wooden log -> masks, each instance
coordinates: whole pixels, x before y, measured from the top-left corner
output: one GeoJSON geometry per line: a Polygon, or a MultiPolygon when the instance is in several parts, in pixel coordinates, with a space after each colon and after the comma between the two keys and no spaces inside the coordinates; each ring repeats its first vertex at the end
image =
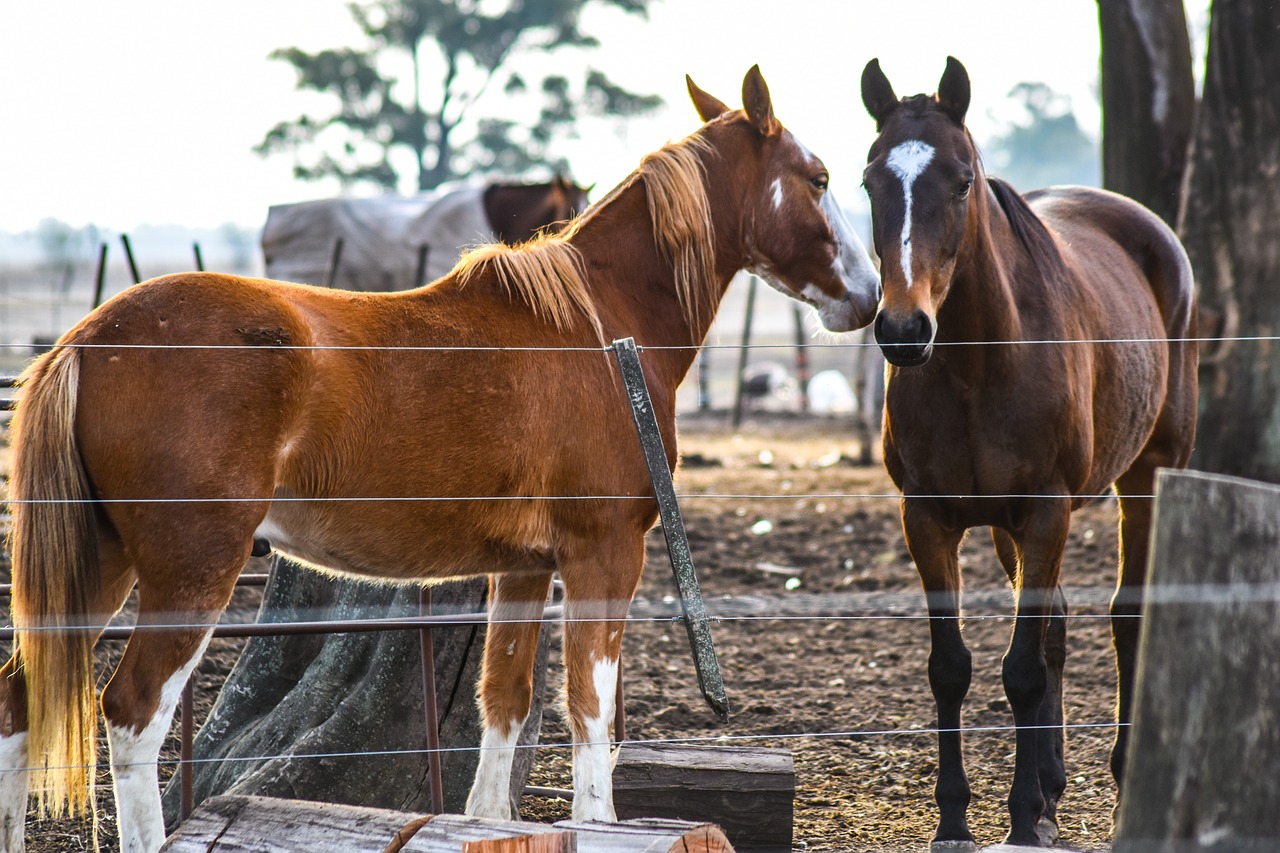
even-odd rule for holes
{"type": "Polygon", "coordinates": [[[1184,851],[1275,851],[1280,845],[1280,633],[1280,488],[1240,479],[1190,472],[1162,471],[1158,477],[1153,544],[1140,647],[1133,722],[1113,850],[1117,853],[1180,853],[1184,851]]]}
{"type": "Polygon", "coordinates": [[[230,795],[210,798],[200,805],[161,848],[161,853],[460,853],[692,853],[735,853],[724,834],[715,826],[685,821],[655,819],[608,823],[563,821],[554,825],[490,820],[454,815],[429,817],[408,812],[295,800],[230,795]]]}
{"type": "Polygon", "coordinates": [[[200,805],[161,848],[162,853],[321,853],[382,853],[400,829],[419,816],[411,813],[363,807],[246,796],[211,797],[200,805]]]}
{"type": "Polygon", "coordinates": [[[793,834],[795,775],[791,752],[783,749],[666,744],[625,744],[619,749],[613,774],[614,804],[619,818],[660,817],[717,824],[738,850],[790,852],[793,834]]]}

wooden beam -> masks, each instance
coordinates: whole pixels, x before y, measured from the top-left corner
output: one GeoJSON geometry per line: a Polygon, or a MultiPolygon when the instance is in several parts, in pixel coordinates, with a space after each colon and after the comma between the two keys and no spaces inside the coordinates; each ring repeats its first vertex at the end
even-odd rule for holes
{"type": "Polygon", "coordinates": [[[1185,850],[1259,853],[1280,848],[1280,620],[1280,487],[1249,481],[1193,472],[1161,471],[1157,481],[1154,532],[1140,646],[1133,722],[1113,850],[1117,853],[1172,853],[1185,850]]]}

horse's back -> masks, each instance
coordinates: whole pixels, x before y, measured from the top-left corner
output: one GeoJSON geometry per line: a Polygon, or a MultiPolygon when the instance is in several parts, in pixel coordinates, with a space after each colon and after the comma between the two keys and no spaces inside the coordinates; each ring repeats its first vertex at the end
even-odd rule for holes
{"type": "MultiPolygon", "coordinates": [[[[1055,187],[1028,194],[1028,202],[1057,234],[1061,245],[1074,256],[1077,268],[1100,270],[1111,252],[1120,252],[1127,257],[1158,312],[1157,325],[1144,329],[1121,311],[1105,321],[1115,325],[1105,335],[1116,340],[1135,339],[1140,342],[1164,338],[1156,347],[1165,366],[1159,403],[1143,455],[1164,465],[1186,465],[1194,439],[1198,388],[1197,371],[1198,350],[1194,276],[1187,254],[1172,229],[1149,209],[1129,198],[1104,190],[1082,187],[1055,187]]],[[[1095,274],[1124,281],[1125,275],[1113,269],[1095,274]]],[[[1113,384],[1118,376],[1110,376],[1105,382],[1113,384]]],[[[1126,265],[1118,259],[1113,268],[1126,265]]],[[[1132,367],[1133,358],[1125,360],[1132,367]]]]}
{"type": "Polygon", "coordinates": [[[1165,333],[1172,338],[1190,337],[1194,327],[1194,278],[1187,254],[1172,229],[1148,208],[1122,195],[1091,187],[1061,186],[1038,190],[1025,194],[1028,203],[1059,237],[1060,244],[1086,261],[1098,262],[1098,240],[1112,244],[1130,258],[1146,279],[1159,308],[1165,333]]]}

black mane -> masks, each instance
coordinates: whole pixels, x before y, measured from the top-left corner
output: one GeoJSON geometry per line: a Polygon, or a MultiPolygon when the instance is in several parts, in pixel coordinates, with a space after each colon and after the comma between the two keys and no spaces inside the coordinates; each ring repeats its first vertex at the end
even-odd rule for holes
{"type": "Polygon", "coordinates": [[[1055,239],[1044,223],[1029,206],[1021,194],[1008,183],[999,178],[987,177],[987,181],[1015,236],[1028,252],[1035,264],[1045,272],[1048,278],[1056,278],[1065,271],[1065,263],[1055,239]]]}

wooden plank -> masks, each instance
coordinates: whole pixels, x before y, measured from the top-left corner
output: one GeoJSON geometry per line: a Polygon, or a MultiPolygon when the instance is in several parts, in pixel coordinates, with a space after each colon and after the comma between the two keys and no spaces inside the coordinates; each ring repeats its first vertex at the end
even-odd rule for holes
{"type": "Polygon", "coordinates": [[[614,802],[619,818],[662,817],[716,824],[740,851],[791,851],[793,835],[795,780],[794,763],[789,750],[752,747],[731,747],[682,744],[625,744],[619,749],[613,774],[614,802]]]}
{"type": "Polygon", "coordinates": [[[431,818],[406,812],[302,801],[248,796],[224,796],[207,799],[162,847],[162,853],[695,853],[734,853],[723,833],[715,826],[675,820],[640,820],[621,823],[575,823],[568,821],[554,825],[481,819],[457,815],[443,815],[431,818]]]}
{"type": "Polygon", "coordinates": [[[1162,471],[1158,477],[1153,544],[1140,648],[1133,722],[1113,850],[1117,853],[1172,853],[1176,851],[1275,851],[1280,845],[1280,634],[1280,488],[1239,479],[1189,472],[1162,471]]]}
{"type": "MultiPolygon", "coordinates": [[[[466,844],[502,840],[511,840],[534,837],[543,835],[556,836],[563,834],[564,830],[548,824],[525,823],[516,821],[503,821],[447,814],[435,817],[422,827],[402,848],[403,853],[458,853],[466,844]]],[[[503,848],[493,848],[494,853],[503,848]]]]}
{"type": "Polygon", "coordinates": [[[412,813],[370,808],[258,797],[224,796],[207,799],[161,848],[162,853],[321,853],[382,853],[401,828],[418,816],[412,813]]]}
{"type": "Polygon", "coordinates": [[[577,853],[576,836],[573,832],[562,831],[542,834],[527,834],[512,838],[469,841],[462,844],[461,853],[577,853]]]}

